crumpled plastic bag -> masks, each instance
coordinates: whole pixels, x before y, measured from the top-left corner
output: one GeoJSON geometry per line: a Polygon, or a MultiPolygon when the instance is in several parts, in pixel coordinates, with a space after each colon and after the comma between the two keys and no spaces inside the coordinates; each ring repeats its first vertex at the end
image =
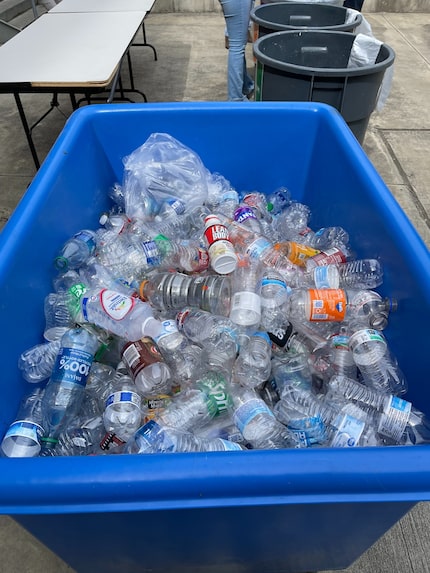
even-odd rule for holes
{"type": "MultiPolygon", "coordinates": [[[[371,65],[375,63],[379,53],[382,42],[376,39],[373,34],[371,26],[362,14],[362,22],[354,29],[355,38],[350,55],[347,68],[356,68],[371,65]]],[[[375,108],[377,111],[381,111],[385,104],[391,89],[394,70],[394,63],[385,70],[383,79],[380,88],[375,108]]],[[[356,18],[357,11],[352,9],[347,9],[346,23],[351,22],[356,18]]]]}
{"type": "Polygon", "coordinates": [[[196,206],[203,205],[207,196],[207,170],[198,155],[193,151],[170,135],[163,133],[152,133],[144,144],[123,159],[124,171],[122,188],[126,213],[129,218],[147,221],[155,217],[166,202],[185,212],[191,211],[196,206]]]}

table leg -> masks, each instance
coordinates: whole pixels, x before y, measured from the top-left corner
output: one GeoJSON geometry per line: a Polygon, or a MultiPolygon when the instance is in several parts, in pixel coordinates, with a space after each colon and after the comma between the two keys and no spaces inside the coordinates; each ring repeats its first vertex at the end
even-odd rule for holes
{"type": "Polygon", "coordinates": [[[31,153],[37,170],[40,168],[40,163],[32,137],[31,131],[28,124],[19,93],[14,91],[14,97],[24,130],[31,153]]]}

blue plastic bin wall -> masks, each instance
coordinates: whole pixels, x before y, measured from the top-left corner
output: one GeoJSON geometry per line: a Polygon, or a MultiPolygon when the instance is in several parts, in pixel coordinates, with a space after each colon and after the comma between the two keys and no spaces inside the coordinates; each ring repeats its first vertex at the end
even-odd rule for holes
{"type": "Polygon", "coordinates": [[[348,10],[346,8],[327,4],[317,4],[293,2],[278,2],[274,3],[264,4],[254,7],[251,13],[251,19],[257,29],[256,36],[260,37],[264,35],[278,31],[285,31],[298,29],[302,28],[314,30],[319,29],[337,31],[353,32],[362,20],[362,16],[358,13],[351,21],[347,21],[348,10]]]}
{"type": "MultiPolygon", "coordinates": [[[[292,573],[347,567],[418,501],[430,499],[430,447],[406,447],[255,451],[135,456],[113,455],[67,458],[0,459],[0,512],[13,516],[80,573],[153,571],[157,573],[256,571],[292,573]]],[[[221,172],[239,190],[257,189],[266,192],[285,184],[296,198],[312,207],[312,226],[342,225],[349,231],[358,257],[380,257],[386,273],[380,294],[394,296],[400,304],[385,333],[411,386],[407,396],[419,409],[430,413],[430,388],[423,374],[428,371],[428,340],[430,276],[429,252],[337,112],[328,106],[311,103],[262,103],[257,106],[233,103],[202,103],[89,106],[74,113],[0,237],[1,322],[9,343],[0,349],[2,367],[0,413],[2,435],[13,418],[27,384],[19,375],[16,362],[21,351],[40,341],[44,325],[43,302],[55,273],[52,261],[62,243],[81,227],[97,228],[100,213],[108,207],[107,190],[116,181],[122,182],[123,159],[155,132],[169,133],[199,153],[208,170],[221,172]],[[260,140],[244,154],[240,152],[242,141],[260,140]]]]}
{"type": "Polygon", "coordinates": [[[380,88],[386,69],[393,64],[395,57],[394,51],[386,43],[381,46],[377,60],[374,64],[356,68],[348,68],[348,62],[355,37],[352,33],[321,30],[313,31],[309,30],[301,31],[276,32],[262,36],[254,44],[254,54],[257,61],[256,66],[255,97],[256,101],[314,101],[331,105],[339,111],[359,142],[363,143],[370,117],[375,108],[380,88]]]}

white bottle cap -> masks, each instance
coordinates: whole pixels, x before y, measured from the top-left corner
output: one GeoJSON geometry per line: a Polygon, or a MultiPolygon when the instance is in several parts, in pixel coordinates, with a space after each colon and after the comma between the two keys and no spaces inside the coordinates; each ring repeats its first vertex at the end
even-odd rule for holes
{"type": "Polygon", "coordinates": [[[224,275],[232,273],[235,269],[237,265],[237,258],[234,252],[226,252],[219,255],[211,260],[211,266],[214,271],[219,274],[224,275]]]}

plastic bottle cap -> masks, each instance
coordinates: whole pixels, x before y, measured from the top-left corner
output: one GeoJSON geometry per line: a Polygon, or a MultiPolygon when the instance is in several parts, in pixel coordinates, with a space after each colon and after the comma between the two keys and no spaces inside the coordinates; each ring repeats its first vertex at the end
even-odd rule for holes
{"type": "Polygon", "coordinates": [[[216,273],[224,275],[232,273],[236,268],[238,261],[235,253],[230,253],[226,252],[226,253],[219,255],[215,258],[211,260],[211,264],[212,268],[216,273]]]}
{"type": "Polygon", "coordinates": [[[146,279],[142,281],[139,287],[139,296],[143,301],[147,301],[147,299],[144,294],[145,285],[150,281],[147,279],[146,279]]]}

